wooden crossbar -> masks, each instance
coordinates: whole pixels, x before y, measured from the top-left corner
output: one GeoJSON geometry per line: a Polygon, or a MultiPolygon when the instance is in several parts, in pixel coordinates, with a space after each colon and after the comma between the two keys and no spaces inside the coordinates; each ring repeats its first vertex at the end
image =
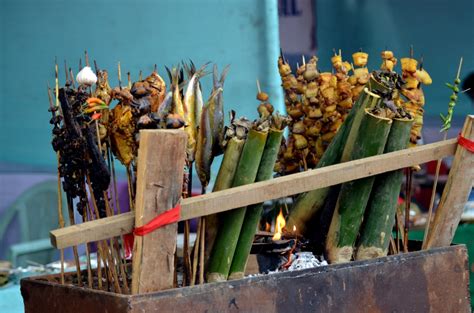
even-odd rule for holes
{"type": "MultiPolygon", "coordinates": [[[[180,221],[221,212],[257,203],[289,196],[354,180],[416,165],[454,155],[457,145],[457,139],[452,139],[430,144],[344,163],[281,177],[266,181],[229,189],[200,196],[185,199],[181,201],[182,208],[180,221]]],[[[106,239],[129,233],[133,230],[135,220],[134,213],[130,212],[119,215],[50,231],[52,245],[60,249],[84,243],[106,239]]]]}

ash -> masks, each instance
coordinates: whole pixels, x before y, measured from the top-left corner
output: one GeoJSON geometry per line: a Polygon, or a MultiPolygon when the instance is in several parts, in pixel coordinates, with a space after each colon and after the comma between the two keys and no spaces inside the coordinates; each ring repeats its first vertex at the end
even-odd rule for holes
{"type": "Polygon", "coordinates": [[[312,252],[297,252],[294,256],[295,258],[291,264],[288,269],[290,271],[311,268],[328,265],[327,261],[322,257],[321,256],[321,261],[320,261],[314,256],[312,252]]]}

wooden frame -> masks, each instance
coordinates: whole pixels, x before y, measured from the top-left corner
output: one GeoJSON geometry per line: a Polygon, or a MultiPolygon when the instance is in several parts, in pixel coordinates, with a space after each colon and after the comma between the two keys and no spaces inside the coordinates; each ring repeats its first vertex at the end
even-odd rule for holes
{"type": "MultiPolygon", "coordinates": [[[[468,196],[468,186],[471,186],[474,175],[474,154],[457,145],[457,138],[444,141],[326,167],[286,176],[187,199],[181,201],[182,210],[180,220],[184,220],[229,210],[274,199],[288,196],[353,180],[375,175],[424,163],[456,154],[453,166],[441,204],[436,213],[435,218],[452,228],[448,235],[444,234],[442,240],[429,239],[437,246],[445,246],[450,244],[468,196]],[[462,190],[458,192],[449,192],[455,184],[460,184],[462,190]],[[446,204],[455,204],[455,208],[441,207],[446,204]]],[[[157,207],[159,203],[169,209],[172,205],[168,198],[176,196],[175,192],[146,194],[151,190],[146,187],[156,185],[156,174],[168,165],[150,166],[157,169],[155,174],[141,170],[143,175],[138,175],[139,185],[143,187],[137,190],[137,199],[143,199],[137,203],[137,209],[132,212],[51,231],[51,243],[59,249],[84,243],[102,240],[130,233],[135,225],[142,225],[161,212],[157,207]],[[143,203],[148,197],[157,203],[147,206],[143,203]]],[[[140,164],[153,164],[167,161],[172,169],[164,172],[175,178],[165,179],[166,185],[159,188],[175,188],[171,186],[180,186],[178,176],[169,174],[175,171],[181,173],[180,162],[173,162],[173,156],[179,155],[178,159],[184,159],[184,149],[185,137],[183,131],[145,131],[148,145],[165,140],[168,147],[173,145],[172,141],[176,140],[177,146],[183,150],[178,153],[174,147],[170,153],[163,152],[147,153],[154,150],[150,147],[140,147],[139,154],[140,164]]],[[[135,266],[135,258],[141,260],[150,252],[154,253],[150,260],[156,258],[164,260],[159,264],[174,264],[172,252],[174,244],[169,249],[161,250],[138,247],[135,241],[133,276],[135,283],[134,293],[157,291],[168,288],[174,271],[170,271],[165,283],[157,285],[153,280],[144,279],[149,282],[139,286],[143,282],[136,278],[146,275],[142,261],[140,266],[135,266]]],[[[474,140],[473,115],[467,117],[462,134],[467,139],[474,140]]],[[[176,235],[176,225],[169,225],[160,230],[168,238],[176,235]]],[[[441,237],[440,231],[433,231],[430,236],[441,237]]],[[[153,241],[148,241],[147,247],[154,247],[153,241]]],[[[138,239],[138,244],[142,245],[142,241],[138,239]]]]}
{"type": "MultiPolygon", "coordinates": [[[[339,184],[345,182],[411,166],[454,155],[457,145],[456,138],[444,141],[363,159],[348,162],[300,173],[276,178],[272,180],[261,182],[181,200],[181,221],[225,211],[232,209],[321,188],[339,184]]],[[[133,230],[135,217],[133,211],[110,217],[50,231],[52,245],[59,249],[89,242],[101,240],[129,233],[133,230]]]]}

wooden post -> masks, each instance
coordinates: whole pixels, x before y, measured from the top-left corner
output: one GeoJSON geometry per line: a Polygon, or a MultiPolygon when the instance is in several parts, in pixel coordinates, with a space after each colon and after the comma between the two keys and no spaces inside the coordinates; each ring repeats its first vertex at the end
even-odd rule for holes
{"type": "MultiPolygon", "coordinates": [[[[141,130],[140,135],[140,145],[138,153],[137,185],[135,202],[135,227],[140,227],[147,223],[161,213],[170,209],[176,205],[181,197],[185,156],[186,134],[181,130],[141,130]]],[[[177,224],[173,223],[158,229],[144,236],[136,236],[134,244],[132,270],[132,294],[146,293],[173,288],[174,266],[174,256],[176,248],[177,224]]]]}
{"type": "MultiPolygon", "coordinates": [[[[463,146],[458,146],[454,158],[447,182],[433,220],[428,231],[427,240],[424,246],[425,249],[436,247],[449,246],[451,243],[460,220],[471,189],[474,176],[474,154],[468,151],[463,146]]],[[[474,115],[469,115],[466,119],[461,135],[470,140],[474,140],[474,115]]]]}

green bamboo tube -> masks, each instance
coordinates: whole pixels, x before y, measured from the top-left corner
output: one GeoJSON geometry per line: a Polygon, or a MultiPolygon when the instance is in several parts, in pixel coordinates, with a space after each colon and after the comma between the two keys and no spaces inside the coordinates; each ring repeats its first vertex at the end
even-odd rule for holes
{"type": "MultiPolygon", "coordinates": [[[[355,243],[374,181],[376,177],[369,177],[342,184],[338,199],[329,230],[326,243],[326,252],[330,263],[341,263],[350,261],[353,253],[353,247],[355,243]]],[[[371,113],[367,108],[360,124],[358,133],[356,137],[351,155],[351,160],[359,159],[376,155],[383,153],[390,129],[392,123],[391,119],[379,117],[371,113]]]]}
{"type": "MultiPolygon", "coordinates": [[[[334,138],[318,163],[316,168],[319,168],[336,164],[342,161],[342,157],[347,162],[349,153],[352,149],[356,135],[366,108],[374,106],[381,101],[379,96],[365,89],[355,104],[334,138]]],[[[295,225],[298,232],[306,236],[310,237],[309,231],[313,230],[309,224],[312,219],[319,211],[323,207],[329,192],[330,187],[326,187],[310,191],[299,195],[296,200],[290,211],[287,223],[287,228],[292,229],[295,225]]]]}
{"type": "MultiPolygon", "coordinates": [[[[374,186],[367,206],[366,219],[360,233],[360,239],[358,245],[356,256],[356,260],[364,260],[379,257],[386,256],[395,219],[398,198],[403,178],[403,170],[397,170],[376,176],[374,186]]],[[[390,131],[384,153],[392,152],[407,148],[409,141],[411,127],[414,119],[394,119],[390,131]]]]}
{"type": "MultiPolygon", "coordinates": [[[[207,277],[208,282],[224,281],[227,280],[231,264],[246,211],[246,206],[226,212],[222,214],[221,226],[218,231],[218,235],[216,238],[209,262],[207,277]]],[[[252,128],[249,132],[240,157],[232,184],[233,187],[249,184],[254,182],[257,174],[260,162],[264,149],[268,131],[258,131],[252,128]]]]}
{"type": "MultiPolygon", "coordinates": [[[[231,187],[237,167],[245,141],[245,139],[240,139],[236,137],[232,137],[227,143],[222,162],[219,169],[213,189],[213,192],[227,189],[231,187]]],[[[213,214],[205,217],[206,221],[205,250],[205,263],[207,263],[216,238],[219,225],[219,221],[218,214],[213,214]]]]}
{"type": "MultiPolygon", "coordinates": [[[[243,278],[247,261],[249,256],[254,238],[263,210],[263,203],[259,203],[247,207],[244,220],[235,251],[230,269],[229,280],[243,278]]],[[[284,131],[270,128],[256,178],[256,182],[268,180],[272,178],[273,170],[277,157],[284,131]]]]}

